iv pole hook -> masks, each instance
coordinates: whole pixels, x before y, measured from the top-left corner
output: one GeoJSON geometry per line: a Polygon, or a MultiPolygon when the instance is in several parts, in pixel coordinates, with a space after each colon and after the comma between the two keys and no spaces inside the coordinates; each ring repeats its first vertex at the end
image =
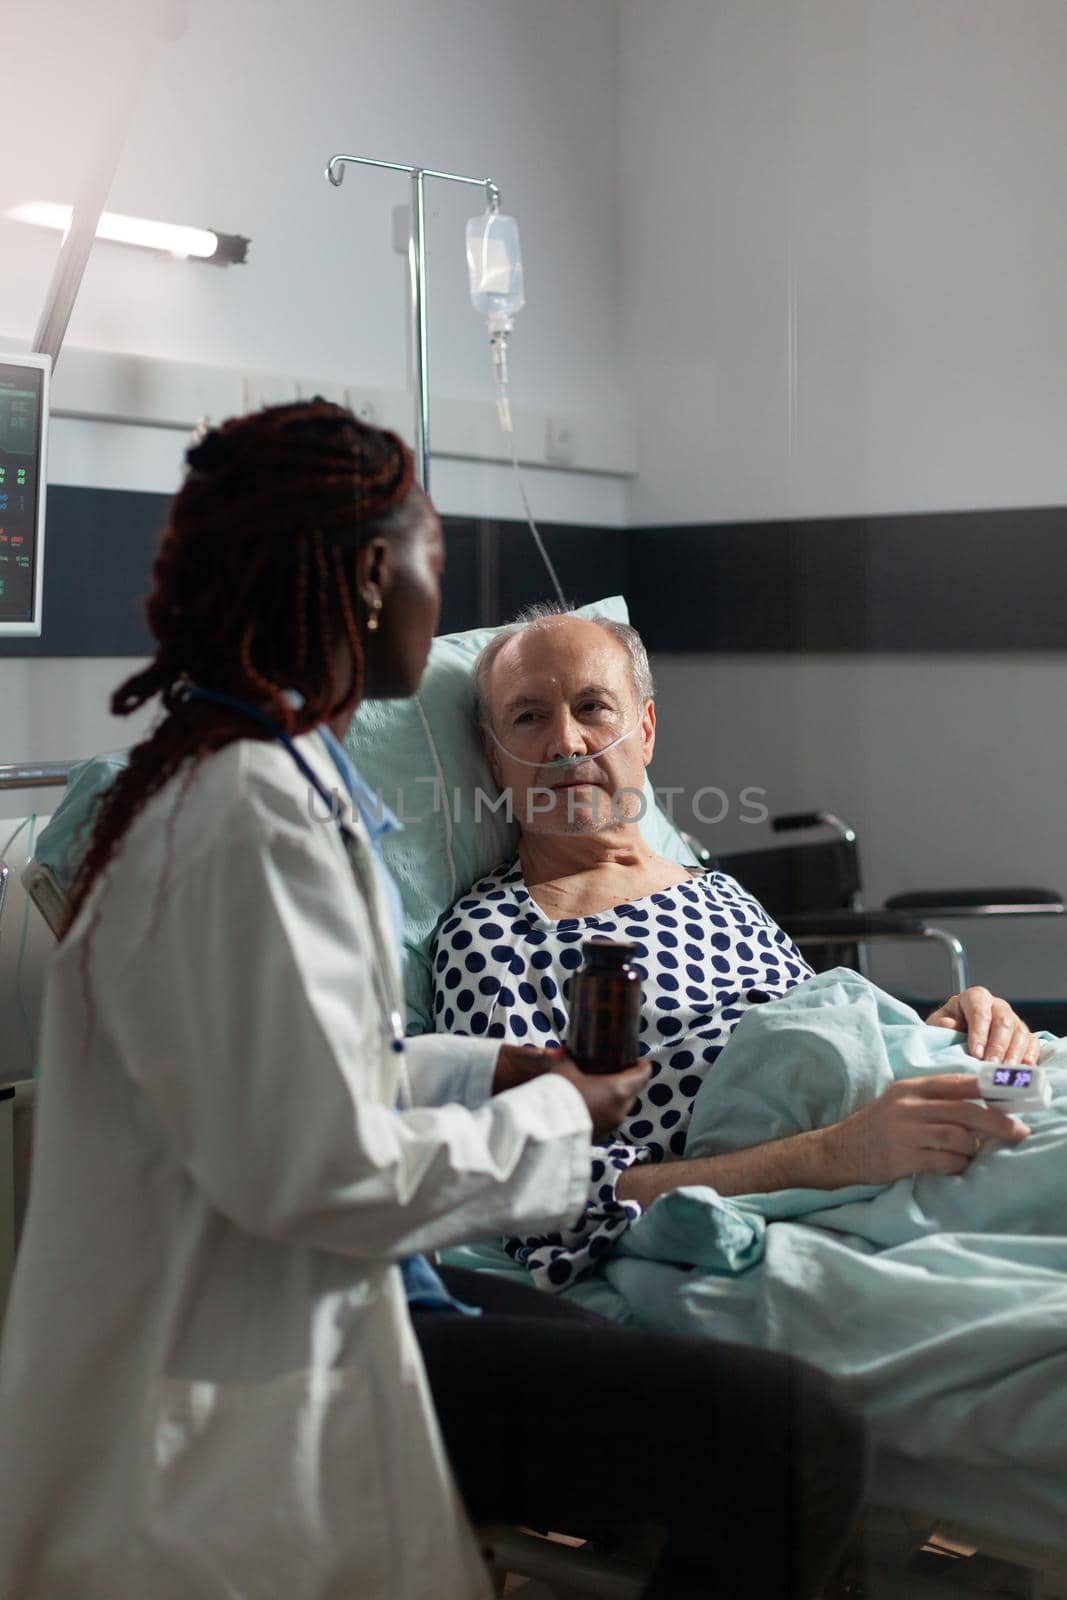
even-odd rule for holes
{"type": "Polygon", "coordinates": [[[429,485],[429,415],[426,242],[425,227],[425,179],[434,179],[485,188],[487,208],[496,213],[500,208],[500,191],[491,179],[473,177],[347,154],[335,154],[328,162],[324,174],[332,186],[341,187],[345,164],[355,164],[406,173],[411,180],[412,194],[409,258],[414,392],[415,398],[415,471],[417,480],[427,492],[429,485]]]}

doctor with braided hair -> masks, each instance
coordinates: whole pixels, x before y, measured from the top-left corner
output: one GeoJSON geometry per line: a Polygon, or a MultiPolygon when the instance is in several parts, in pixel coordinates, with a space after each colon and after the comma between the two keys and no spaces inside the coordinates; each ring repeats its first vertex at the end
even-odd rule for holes
{"type": "Polygon", "coordinates": [[[491,1593],[471,1521],[517,1521],[591,1536],[649,1519],[660,1551],[648,1595],[813,1596],[842,1546],[863,1489],[863,1428],[832,1382],[785,1357],[624,1330],[526,1287],[433,1269],[423,1252],[472,1238],[564,1226],[586,1203],[591,1141],[617,1127],[647,1077],[644,1067],[588,1078],[563,1053],[441,1035],[403,1039],[399,899],[376,850],[390,826],[339,741],[362,698],[410,696],[418,686],[437,620],[444,553],[440,524],[401,441],[320,400],[233,419],[195,444],[158,553],[148,611],[156,654],[113,695],[118,715],[160,699],[160,716],[102,802],[45,990],[34,1178],[0,1360],[0,1593],[8,1600],[470,1600],[491,1593]]]}

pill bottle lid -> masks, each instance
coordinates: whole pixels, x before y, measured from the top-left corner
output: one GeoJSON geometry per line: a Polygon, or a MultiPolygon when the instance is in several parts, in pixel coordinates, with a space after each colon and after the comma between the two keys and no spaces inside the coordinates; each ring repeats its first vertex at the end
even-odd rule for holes
{"type": "Polygon", "coordinates": [[[582,948],[585,967],[601,970],[619,970],[626,966],[636,953],[634,944],[624,941],[602,940],[584,941],[582,948]]]}

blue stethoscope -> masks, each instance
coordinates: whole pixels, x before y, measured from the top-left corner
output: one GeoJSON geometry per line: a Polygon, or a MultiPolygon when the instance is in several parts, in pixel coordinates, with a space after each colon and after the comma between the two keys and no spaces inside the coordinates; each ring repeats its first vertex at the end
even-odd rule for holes
{"type": "MultiPolygon", "coordinates": [[[[274,739],[284,746],[297,768],[322,801],[337,827],[350,864],[357,878],[373,922],[378,923],[376,888],[369,883],[356,835],[339,814],[336,794],[329,791],[288,734],[256,706],[237,697],[188,683],[181,686],[180,697],[186,701],[199,701],[215,704],[247,718],[262,728],[274,739]]],[[[391,1050],[400,1056],[405,1050],[404,1020],[387,988],[381,963],[376,959],[372,964],[374,983],[382,1009],[388,1021],[388,1033],[391,1050]]],[[[382,942],[380,926],[377,941],[382,942]]]]}

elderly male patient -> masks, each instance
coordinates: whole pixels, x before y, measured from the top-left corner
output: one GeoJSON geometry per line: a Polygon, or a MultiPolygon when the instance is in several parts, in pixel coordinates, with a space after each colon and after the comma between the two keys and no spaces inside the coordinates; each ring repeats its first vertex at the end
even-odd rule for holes
{"type": "MultiPolygon", "coordinates": [[[[455,905],[438,932],[434,960],[436,1027],[550,1047],[566,1038],[570,989],[583,941],[599,936],[633,942],[644,993],[640,1054],[652,1058],[652,1078],[613,1142],[595,1153],[586,1212],[568,1232],[506,1242],[540,1287],[560,1290],[595,1263],[655,1196],[685,1184],[709,1184],[724,1195],[887,1182],[917,1172],[961,1173],[987,1136],[1015,1142],[1027,1135],[1023,1124],[973,1101],[974,1078],[949,1074],[902,1082],[837,1124],[726,1155],[685,1159],[686,1134],[695,1095],[746,1009],[781,995],[813,974],[787,936],[739,884],[720,872],[689,869],[652,853],[639,830],[640,791],[653,754],[656,718],[647,656],[636,630],[608,619],[586,620],[543,606],[495,636],[474,667],[477,711],[494,777],[511,795],[521,834],[517,858],[502,865],[455,905]]],[[[1039,1043],[1008,1005],[981,988],[950,997],[927,1021],[967,1032],[969,1053],[991,1061],[1037,1061],[1039,1043]]]]}

